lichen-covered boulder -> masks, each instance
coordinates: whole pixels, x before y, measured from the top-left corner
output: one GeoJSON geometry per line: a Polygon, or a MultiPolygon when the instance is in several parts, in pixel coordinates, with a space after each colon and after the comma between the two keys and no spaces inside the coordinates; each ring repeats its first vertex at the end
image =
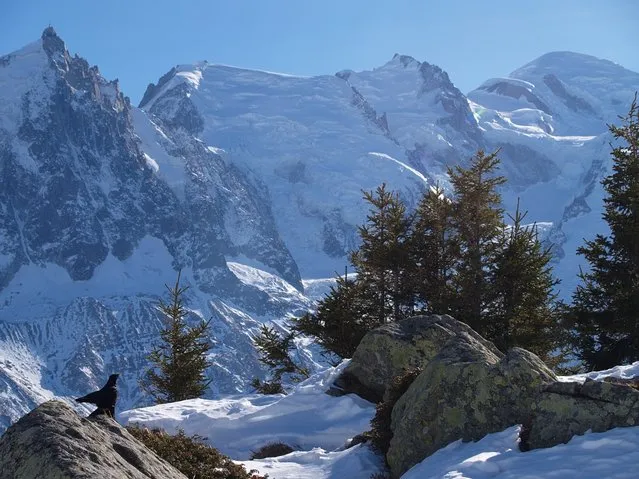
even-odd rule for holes
{"type": "Polygon", "coordinates": [[[382,400],[394,378],[413,368],[424,368],[454,337],[457,342],[467,342],[471,344],[477,344],[497,358],[503,355],[490,341],[485,339],[468,326],[447,315],[431,315],[429,316],[417,316],[376,328],[365,335],[357,349],[350,363],[334,384],[345,393],[355,393],[373,402],[378,402],[382,400]]]}
{"type": "Polygon", "coordinates": [[[48,401],[24,416],[9,428],[0,439],[0,477],[18,479],[46,478],[51,479],[124,479],[142,479],[146,478],[165,479],[186,479],[186,476],[160,458],[131,435],[113,419],[104,415],[90,418],[82,418],[65,403],[58,401],[48,401]]]}
{"type": "Polygon", "coordinates": [[[544,387],[557,379],[554,374],[535,354],[515,347],[505,357],[486,346],[486,341],[470,340],[463,336],[455,336],[445,343],[437,356],[433,358],[393,408],[391,426],[393,435],[387,457],[393,477],[399,477],[408,469],[439,449],[456,440],[478,440],[487,434],[500,431],[515,424],[520,424],[529,419],[532,406],[544,387]]]}
{"type": "Polygon", "coordinates": [[[553,383],[544,388],[535,406],[535,411],[527,433],[526,446],[531,449],[549,447],[568,442],[574,435],[580,435],[589,430],[593,432],[603,432],[616,427],[634,426],[639,425],[639,391],[627,385],[587,380],[583,384],[574,382],[566,383],[553,383]]]}

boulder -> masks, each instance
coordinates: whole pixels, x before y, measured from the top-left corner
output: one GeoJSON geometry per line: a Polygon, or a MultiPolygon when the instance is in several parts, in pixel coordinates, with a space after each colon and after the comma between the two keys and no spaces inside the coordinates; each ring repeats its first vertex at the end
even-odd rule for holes
{"type": "Polygon", "coordinates": [[[496,358],[502,357],[502,353],[489,341],[485,339],[468,326],[447,315],[432,315],[428,316],[417,316],[376,328],[365,335],[345,370],[335,382],[335,386],[345,393],[355,393],[372,402],[381,402],[394,378],[413,368],[425,368],[434,357],[438,355],[451,339],[480,347],[496,358]]]}
{"type": "Polygon", "coordinates": [[[599,382],[588,380],[584,384],[560,382],[551,370],[534,354],[519,348],[513,348],[505,355],[469,327],[449,316],[416,316],[415,317],[375,329],[364,337],[353,358],[336,383],[341,392],[353,392],[375,402],[388,398],[388,392],[394,378],[412,369],[421,368],[421,372],[392,408],[390,426],[392,437],[386,456],[393,477],[398,478],[407,470],[441,448],[457,440],[474,441],[517,424],[522,424],[521,450],[549,447],[567,442],[574,436],[588,431],[601,432],[617,427],[639,425],[639,381],[612,379],[599,382]]]}
{"type": "Polygon", "coordinates": [[[554,373],[534,354],[522,349],[514,348],[505,356],[495,353],[493,349],[486,346],[486,341],[469,341],[467,335],[460,335],[443,344],[440,353],[432,359],[396,404],[392,411],[391,428],[393,435],[387,457],[393,477],[399,477],[408,469],[439,449],[458,439],[466,441],[478,440],[487,434],[500,431],[510,426],[523,423],[530,418],[531,408],[544,387],[556,380],[554,373]]]}
{"type": "Polygon", "coordinates": [[[104,415],[91,418],[82,418],[65,403],[53,400],[42,404],[10,427],[0,439],[0,476],[16,479],[46,478],[51,479],[93,479],[97,478],[112,479],[129,478],[186,479],[186,476],[160,458],[133,437],[113,419],[104,415]]]}
{"type": "Polygon", "coordinates": [[[548,447],[567,442],[575,435],[580,435],[590,430],[594,432],[603,432],[616,427],[634,426],[639,425],[639,391],[629,385],[595,381],[587,379],[583,384],[572,382],[550,384],[544,388],[537,403],[530,423],[525,447],[531,449],[548,447]]]}

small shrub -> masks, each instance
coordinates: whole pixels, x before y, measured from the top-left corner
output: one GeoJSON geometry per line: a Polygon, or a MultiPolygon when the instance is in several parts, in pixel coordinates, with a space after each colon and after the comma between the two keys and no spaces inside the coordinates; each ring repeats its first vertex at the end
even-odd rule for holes
{"type": "Polygon", "coordinates": [[[252,451],[251,456],[251,460],[258,459],[263,459],[273,457],[277,457],[285,455],[290,453],[294,451],[292,447],[284,443],[280,442],[273,442],[265,445],[261,447],[256,451],[252,451]]]}
{"type": "Polygon", "coordinates": [[[421,369],[417,368],[406,371],[403,375],[395,377],[388,392],[388,399],[376,405],[376,413],[371,422],[372,429],[369,433],[373,447],[380,452],[385,455],[389,448],[392,437],[391,424],[391,413],[396,403],[399,399],[407,390],[421,372],[421,369]]]}
{"type": "Polygon", "coordinates": [[[138,426],[127,426],[127,431],[146,446],[185,475],[191,479],[266,479],[267,476],[258,475],[256,470],[247,471],[243,465],[234,463],[230,458],[222,454],[216,449],[204,443],[205,439],[198,435],[188,436],[181,430],[175,435],[171,435],[158,428],[152,429],[142,428],[138,426]]]}
{"type": "Polygon", "coordinates": [[[364,444],[370,441],[370,432],[366,431],[353,437],[350,441],[348,441],[345,447],[345,449],[349,449],[355,446],[360,444],[364,444]]]}
{"type": "Polygon", "coordinates": [[[533,420],[531,416],[522,423],[519,433],[519,439],[518,444],[520,452],[526,452],[530,450],[529,438],[532,431],[532,424],[533,420]]]}
{"type": "Polygon", "coordinates": [[[262,381],[258,378],[254,378],[251,383],[251,385],[258,393],[267,395],[278,394],[287,394],[283,387],[281,381],[277,380],[266,381],[262,381]]]}

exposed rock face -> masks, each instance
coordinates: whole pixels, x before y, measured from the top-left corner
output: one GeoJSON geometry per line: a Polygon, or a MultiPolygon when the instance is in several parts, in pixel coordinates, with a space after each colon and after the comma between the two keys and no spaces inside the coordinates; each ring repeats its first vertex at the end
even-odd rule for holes
{"type": "Polygon", "coordinates": [[[446,445],[456,440],[478,440],[487,434],[500,431],[512,425],[524,423],[530,416],[531,408],[543,387],[556,380],[555,376],[539,358],[530,352],[517,348],[511,349],[505,357],[498,356],[479,341],[469,341],[463,337],[450,339],[399,400],[393,409],[391,427],[393,435],[387,457],[393,476],[398,477],[408,469],[446,445]]]}
{"type": "Polygon", "coordinates": [[[553,383],[545,388],[536,404],[534,417],[531,424],[527,446],[532,449],[548,447],[567,442],[575,435],[580,435],[589,430],[593,432],[603,432],[616,427],[635,426],[639,424],[639,391],[630,386],[589,380],[582,384],[578,383],[553,383]]]}
{"type": "Polygon", "coordinates": [[[363,339],[357,349],[350,364],[334,384],[347,392],[353,392],[373,402],[380,402],[395,376],[401,375],[404,371],[417,367],[425,368],[441,351],[450,348],[450,341],[454,340],[457,345],[467,344],[470,350],[476,349],[486,352],[496,361],[504,355],[491,343],[486,340],[468,326],[447,315],[433,315],[429,316],[417,316],[395,323],[387,324],[368,333],[363,339]]]}
{"type": "Polygon", "coordinates": [[[0,476],[18,479],[45,477],[49,479],[78,478],[135,478],[182,479],[187,478],[131,436],[124,428],[105,415],[90,419],[79,417],[70,407],[60,401],[50,401],[43,404],[10,427],[0,439],[0,476]]]}

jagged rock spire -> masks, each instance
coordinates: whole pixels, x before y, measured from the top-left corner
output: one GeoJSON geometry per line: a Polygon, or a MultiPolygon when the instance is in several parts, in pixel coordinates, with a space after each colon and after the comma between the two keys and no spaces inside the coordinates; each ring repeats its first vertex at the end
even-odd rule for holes
{"type": "Polygon", "coordinates": [[[65,53],[65,44],[63,40],[58,36],[56,32],[52,26],[48,26],[43,32],[41,38],[43,43],[43,47],[47,54],[51,55],[55,53],[65,53]]]}

